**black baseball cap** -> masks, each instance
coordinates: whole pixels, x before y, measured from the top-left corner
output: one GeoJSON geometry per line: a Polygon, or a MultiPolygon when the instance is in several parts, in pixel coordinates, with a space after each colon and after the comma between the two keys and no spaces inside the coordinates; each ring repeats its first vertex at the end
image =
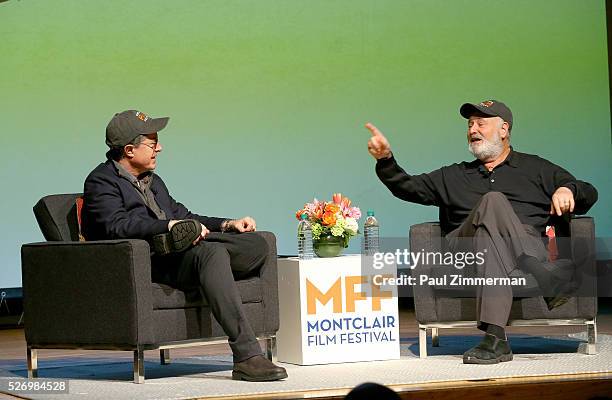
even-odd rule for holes
{"type": "Polygon", "coordinates": [[[129,110],[115,114],[106,127],[106,144],[110,147],[121,147],[133,141],[137,136],[142,135],[150,134],[164,129],[170,117],[153,118],[142,112],[135,110],[129,110]]]}
{"type": "Polygon", "coordinates": [[[509,124],[509,128],[511,129],[513,124],[513,118],[511,110],[502,102],[495,100],[486,100],[478,104],[468,103],[463,104],[460,108],[460,113],[464,118],[469,119],[471,115],[482,114],[489,116],[497,116],[501,118],[509,124]]]}

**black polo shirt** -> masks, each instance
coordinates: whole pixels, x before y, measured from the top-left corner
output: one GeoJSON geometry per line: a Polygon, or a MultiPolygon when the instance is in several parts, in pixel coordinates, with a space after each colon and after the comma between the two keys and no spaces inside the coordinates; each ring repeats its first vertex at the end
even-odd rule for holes
{"type": "Polygon", "coordinates": [[[459,227],[469,214],[483,194],[494,191],[503,193],[507,197],[515,212],[523,224],[531,225],[543,233],[550,217],[549,213],[552,196],[556,189],[562,186],[569,188],[573,193],[576,204],[574,214],[585,214],[597,200],[597,191],[591,184],[577,180],[566,170],[538,156],[517,152],[512,149],[505,161],[489,172],[479,160],[449,165],[425,174],[409,175],[399,166],[394,158],[378,160],[375,173],[396,197],[411,202],[439,207],[439,217],[442,230],[447,233],[459,227]]]}

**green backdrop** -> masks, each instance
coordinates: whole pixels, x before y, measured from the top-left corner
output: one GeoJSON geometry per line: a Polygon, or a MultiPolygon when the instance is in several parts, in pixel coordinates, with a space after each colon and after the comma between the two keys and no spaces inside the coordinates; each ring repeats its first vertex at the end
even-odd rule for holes
{"type": "Polygon", "coordinates": [[[0,287],[21,286],[19,245],[42,239],[30,208],[45,194],[81,191],[84,178],[105,157],[104,128],[114,112],[135,108],[156,116],[171,116],[170,123],[160,136],[164,149],[157,169],[176,198],[198,213],[222,216],[254,215],[259,228],[276,232],[280,254],[295,254],[295,211],[311,198],[329,199],[334,191],[346,194],[363,210],[375,209],[384,236],[406,236],[409,224],[437,218],[437,209],[403,202],[391,196],[374,175],[374,162],[367,153],[365,122],[374,121],[388,137],[399,161],[410,172],[426,172],[445,164],[472,158],[466,149],[465,122],[457,113],[460,103],[495,98],[506,102],[516,115],[512,141],[517,150],[540,154],[598,187],[601,198],[590,214],[596,217],[598,236],[612,236],[610,172],[612,168],[604,0],[450,0],[222,1],[112,0],[11,0],[0,3],[0,143],[4,154],[0,159],[2,226],[0,233],[0,287]]]}

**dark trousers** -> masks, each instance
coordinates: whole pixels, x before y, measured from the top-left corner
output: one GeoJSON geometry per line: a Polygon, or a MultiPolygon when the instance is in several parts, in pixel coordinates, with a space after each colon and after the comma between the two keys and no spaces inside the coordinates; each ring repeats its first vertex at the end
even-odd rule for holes
{"type": "Polygon", "coordinates": [[[241,297],[236,285],[235,279],[241,279],[258,274],[259,269],[265,261],[269,250],[264,238],[252,233],[236,234],[235,233],[209,233],[208,237],[184,252],[152,259],[152,275],[154,282],[162,283],[183,290],[199,289],[207,301],[215,318],[228,336],[228,341],[233,353],[234,362],[239,362],[256,355],[262,354],[259,344],[242,307],[241,297]]]}
{"type": "MultiPolygon", "coordinates": [[[[484,263],[479,269],[479,276],[486,278],[506,278],[518,267],[517,258],[524,254],[535,257],[542,261],[548,256],[540,234],[533,226],[522,224],[505,195],[499,192],[489,192],[483,196],[467,218],[460,227],[449,233],[446,237],[448,247],[452,251],[484,252],[484,263]]],[[[504,327],[507,323],[512,305],[513,295],[511,286],[498,286],[489,285],[477,287],[477,316],[479,323],[487,323],[504,327]]]]}

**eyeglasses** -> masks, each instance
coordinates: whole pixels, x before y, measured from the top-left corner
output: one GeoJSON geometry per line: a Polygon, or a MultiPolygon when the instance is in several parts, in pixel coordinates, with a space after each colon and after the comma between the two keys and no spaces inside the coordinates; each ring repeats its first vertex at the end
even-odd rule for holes
{"type": "Polygon", "coordinates": [[[147,143],[141,142],[140,144],[145,146],[148,147],[154,151],[156,151],[158,144],[157,140],[156,142],[151,143],[147,143]]]}

